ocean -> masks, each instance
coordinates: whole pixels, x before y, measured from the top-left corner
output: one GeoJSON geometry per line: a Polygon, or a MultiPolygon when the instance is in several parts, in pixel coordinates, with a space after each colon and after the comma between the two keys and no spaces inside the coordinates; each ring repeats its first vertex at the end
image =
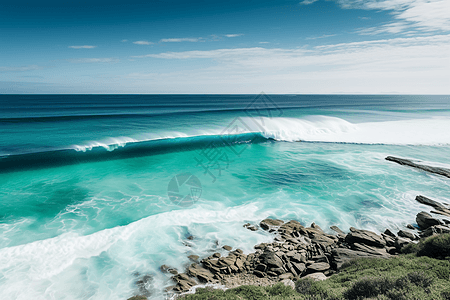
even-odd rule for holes
{"type": "Polygon", "coordinates": [[[415,224],[415,214],[427,208],[413,199],[420,194],[437,200],[450,202],[450,180],[384,160],[388,155],[411,159],[431,165],[450,168],[450,96],[356,95],[261,95],[0,95],[0,299],[126,299],[137,294],[146,294],[151,299],[164,299],[164,289],[172,284],[170,277],[158,268],[164,264],[177,268],[181,272],[189,263],[188,255],[207,256],[227,245],[250,252],[256,243],[270,241],[273,237],[265,231],[251,231],[243,227],[244,223],[258,224],[263,218],[295,219],[308,226],[314,222],[326,230],[333,224],[346,231],[352,226],[379,232],[389,228],[396,232],[408,223],[415,224]]]}

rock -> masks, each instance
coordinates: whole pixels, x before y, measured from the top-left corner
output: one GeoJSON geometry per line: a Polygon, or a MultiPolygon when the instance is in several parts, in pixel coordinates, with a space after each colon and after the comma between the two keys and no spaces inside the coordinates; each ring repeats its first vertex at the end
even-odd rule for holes
{"type": "Polygon", "coordinates": [[[353,244],[353,249],[357,251],[360,251],[365,252],[369,254],[384,256],[387,256],[388,254],[385,249],[386,248],[379,248],[362,244],[356,243],[353,244]]]}
{"type": "Polygon", "coordinates": [[[188,271],[187,271],[190,276],[198,278],[200,282],[213,282],[214,280],[214,276],[211,272],[195,263],[190,266],[189,265],[188,271]]]}
{"type": "Polygon", "coordinates": [[[311,279],[315,281],[322,281],[327,279],[327,277],[321,272],[317,272],[315,273],[309,274],[302,278],[303,279],[311,279]]]}
{"type": "Polygon", "coordinates": [[[252,231],[257,231],[258,229],[259,228],[254,225],[251,225],[246,228],[252,231]]]}
{"type": "Polygon", "coordinates": [[[398,232],[398,236],[401,237],[407,238],[411,240],[417,240],[418,238],[417,236],[412,233],[408,231],[401,230],[398,232]]]}
{"type": "Polygon", "coordinates": [[[264,272],[262,272],[258,270],[254,270],[253,274],[260,278],[262,278],[266,277],[266,273],[264,272]]]}
{"type": "Polygon", "coordinates": [[[331,229],[337,233],[339,234],[337,235],[341,235],[345,236],[345,234],[341,229],[336,226],[334,226],[334,225],[329,228],[331,229]]]}
{"type": "Polygon", "coordinates": [[[420,169],[428,172],[444,176],[450,178],[450,170],[448,169],[437,167],[432,167],[430,166],[417,164],[409,160],[389,156],[385,158],[386,160],[395,162],[402,165],[405,165],[420,169]]]}
{"type": "Polygon", "coordinates": [[[411,243],[411,240],[405,238],[397,237],[395,240],[395,246],[398,251],[399,251],[405,246],[410,243],[411,243]]]}
{"type": "Polygon", "coordinates": [[[191,235],[186,238],[189,240],[194,240],[194,236],[191,235]]]}
{"type": "Polygon", "coordinates": [[[300,276],[306,269],[306,267],[305,263],[303,263],[291,262],[292,267],[293,267],[297,274],[298,275],[300,276]]]}
{"type": "Polygon", "coordinates": [[[221,256],[221,254],[219,253],[215,253],[211,256],[215,258],[220,258],[221,256]]]}
{"type": "Polygon", "coordinates": [[[417,195],[419,196],[416,196],[415,200],[423,204],[428,205],[432,207],[437,209],[439,208],[446,209],[446,207],[440,203],[426,197],[421,195],[417,195]]]}
{"type": "Polygon", "coordinates": [[[282,225],[285,222],[281,220],[267,218],[267,219],[262,220],[260,223],[260,227],[265,230],[276,229],[273,227],[278,227],[282,225]]]}
{"type": "Polygon", "coordinates": [[[260,257],[260,261],[264,264],[268,266],[269,269],[276,268],[282,268],[283,266],[283,262],[280,257],[279,257],[272,252],[264,252],[260,257]]]}
{"type": "Polygon", "coordinates": [[[373,232],[366,230],[359,230],[352,227],[350,229],[351,232],[346,236],[346,242],[350,244],[356,243],[365,244],[369,246],[373,246],[383,248],[386,244],[385,240],[380,236],[373,232]]]}
{"type": "Polygon", "coordinates": [[[282,283],[286,286],[288,286],[292,288],[293,289],[295,289],[295,283],[290,279],[283,279],[282,281],[281,279],[281,283],[282,283]]]}
{"type": "Polygon", "coordinates": [[[395,236],[393,237],[387,235],[383,233],[381,233],[381,234],[383,238],[386,242],[386,245],[390,247],[395,247],[395,236]]]}
{"type": "Polygon", "coordinates": [[[280,281],[286,279],[290,279],[294,278],[294,275],[290,273],[287,273],[279,275],[279,277],[278,277],[280,281]]]}
{"type": "Polygon", "coordinates": [[[324,235],[316,235],[311,241],[314,243],[321,245],[325,247],[331,246],[331,245],[335,244],[336,240],[335,240],[324,235]]]}
{"type": "Polygon", "coordinates": [[[420,228],[425,229],[432,226],[437,225],[442,225],[442,222],[437,219],[433,218],[430,214],[427,213],[422,211],[423,212],[418,213],[416,217],[416,221],[420,228]]]}
{"type": "Polygon", "coordinates": [[[175,287],[174,288],[175,291],[183,292],[187,291],[192,287],[196,285],[196,282],[190,278],[186,274],[182,273],[179,274],[172,277],[172,279],[177,283],[175,287]]]}
{"type": "Polygon", "coordinates": [[[320,226],[319,226],[313,222],[310,227],[322,232],[324,235],[324,233],[320,226]]]}
{"type": "Polygon", "coordinates": [[[126,299],[129,300],[145,300],[149,299],[145,296],[139,295],[135,295],[137,296],[134,296],[130,298],[126,299]]]}
{"type": "Polygon", "coordinates": [[[307,272],[310,273],[323,272],[329,269],[330,267],[331,266],[327,263],[323,262],[317,262],[312,264],[307,267],[307,272]]]}
{"type": "Polygon", "coordinates": [[[305,254],[299,252],[293,251],[289,251],[291,252],[287,252],[286,255],[289,259],[290,261],[295,262],[301,263],[302,262],[306,262],[306,258],[305,254]]]}
{"type": "Polygon", "coordinates": [[[427,237],[435,234],[450,233],[450,228],[449,226],[441,225],[436,225],[428,228],[424,231],[422,232],[422,236],[425,237],[427,237]]]}
{"type": "Polygon", "coordinates": [[[191,261],[196,262],[198,262],[199,258],[199,256],[197,255],[189,255],[188,257],[191,261]]]}
{"type": "Polygon", "coordinates": [[[224,245],[222,248],[228,251],[231,251],[232,249],[233,248],[227,245],[224,245]]]}
{"type": "Polygon", "coordinates": [[[388,229],[386,229],[384,233],[384,234],[393,238],[394,238],[397,236],[388,229]]]}
{"type": "Polygon", "coordinates": [[[178,271],[174,268],[170,267],[166,265],[162,265],[161,267],[160,265],[160,270],[164,273],[170,273],[174,275],[178,274],[178,271]]]}
{"type": "Polygon", "coordinates": [[[409,224],[408,224],[405,226],[409,229],[414,230],[416,229],[413,225],[409,224]]]}
{"type": "Polygon", "coordinates": [[[385,247],[387,253],[392,254],[390,255],[394,255],[397,251],[396,247],[385,247]]]}
{"type": "Polygon", "coordinates": [[[358,251],[342,248],[337,248],[332,250],[332,263],[333,267],[337,270],[340,270],[343,264],[349,262],[354,259],[365,257],[381,257],[378,255],[374,255],[366,252],[358,251]]]}

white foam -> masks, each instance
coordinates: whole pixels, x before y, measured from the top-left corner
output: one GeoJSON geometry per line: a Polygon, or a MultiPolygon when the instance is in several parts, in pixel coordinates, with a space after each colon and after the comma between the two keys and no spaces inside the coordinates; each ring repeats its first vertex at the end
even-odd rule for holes
{"type": "Polygon", "coordinates": [[[261,133],[266,137],[281,141],[301,141],[347,143],[407,145],[446,145],[450,144],[450,118],[437,118],[393,121],[377,122],[372,122],[353,124],[342,119],[334,117],[316,116],[303,119],[287,118],[264,118],[264,131],[261,133]]]}

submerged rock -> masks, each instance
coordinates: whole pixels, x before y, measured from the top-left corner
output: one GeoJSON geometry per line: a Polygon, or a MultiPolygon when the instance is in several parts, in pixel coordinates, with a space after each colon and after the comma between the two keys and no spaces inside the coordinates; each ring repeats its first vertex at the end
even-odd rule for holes
{"type": "Polygon", "coordinates": [[[437,167],[433,167],[425,165],[417,164],[413,162],[410,160],[389,156],[385,158],[385,159],[389,161],[395,162],[402,165],[406,165],[432,173],[444,176],[450,178],[450,170],[448,169],[437,167]]]}

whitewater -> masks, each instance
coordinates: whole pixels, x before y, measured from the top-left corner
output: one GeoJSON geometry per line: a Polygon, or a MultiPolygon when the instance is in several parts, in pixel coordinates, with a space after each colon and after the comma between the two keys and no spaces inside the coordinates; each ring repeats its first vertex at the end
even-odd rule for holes
{"type": "Polygon", "coordinates": [[[169,276],[158,269],[163,263],[182,271],[189,263],[188,255],[208,256],[227,245],[250,252],[254,244],[269,241],[274,237],[264,231],[250,231],[242,226],[246,223],[256,224],[264,218],[296,219],[306,226],[313,222],[324,228],[335,225],[346,231],[352,226],[378,232],[388,227],[394,231],[414,221],[414,216],[425,207],[413,199],[419,194],[450,203],[450,183],[448,179],[388,162],[384,158],[389,155],[406,158],[436,166],[450,168],[450,100],[448,96],[322,96],[268,95],[263,111],[250,108],[258,95],[76,96],[0,96],[0,211],[0,299],[125,299],[144,292],[151,299],[165,299],[164,288],[173,284],[169,276]],[[175,176],[186,173],[195,175],[201,183],[201,197],[190,206],[178,206],[168,198],[169,183],[175,176]],[[205,169],[208,150],[221,156],[220,165],[205,169]],[[151,278],[143,288],[136,283],[147,275],[151,278]]]}

